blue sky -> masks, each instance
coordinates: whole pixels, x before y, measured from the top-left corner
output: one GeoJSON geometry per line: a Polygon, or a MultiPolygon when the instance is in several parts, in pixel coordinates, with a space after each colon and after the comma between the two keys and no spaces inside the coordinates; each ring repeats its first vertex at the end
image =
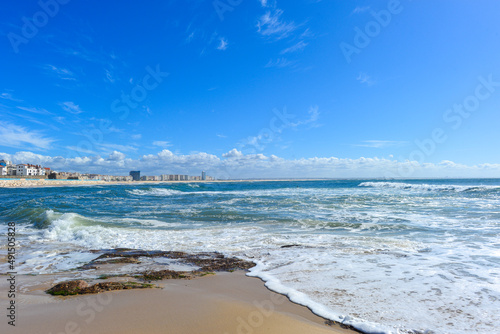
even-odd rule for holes
{"type": "Polygon", "coordinates": [[[200,1],[111,1],[44,0],[11,2],[0,13],[1,52],[0,77],[0,156],[21,163],[38,163],[59,170],[124,174],[137,168],[148,174],[173,173],[198,174],[202,169],[215,176],[227,178],[260,177],[418,177],[471,176],[500,177],[500,61],[500,3],[494,0],[472,1],[348,1],[304,0],[296,1],[232,0],[200,1]]]}

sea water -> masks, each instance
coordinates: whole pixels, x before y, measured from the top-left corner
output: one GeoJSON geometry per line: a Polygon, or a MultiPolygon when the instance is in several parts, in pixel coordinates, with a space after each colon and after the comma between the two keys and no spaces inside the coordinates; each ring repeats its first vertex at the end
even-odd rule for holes
{"type": "MultiPolygon", "coordinates": [[[[320,316],[351,325],[367,333],[500,333],[500,179],[461,179],[457,180],[351,180],[185,183],[121,185],[103,185],[88,187],[0,188],[0,231],[5,235],[8,222],[16,222],[19,247],[18,274],[35,274],[69,272],[100,255],[88,251],[123,247],[148,250],[169,250],[195,252],[214,251],[251,260],[258,264],[248,274],[262,278],[270,289],[287,295],[293,301],[307,306],[320,316]]],[[[1,241],[1,254],[6,254],[6,242],[1,241]]],[[[1,264],[0,273],[8,272],[7,264],[1,264]]]]}

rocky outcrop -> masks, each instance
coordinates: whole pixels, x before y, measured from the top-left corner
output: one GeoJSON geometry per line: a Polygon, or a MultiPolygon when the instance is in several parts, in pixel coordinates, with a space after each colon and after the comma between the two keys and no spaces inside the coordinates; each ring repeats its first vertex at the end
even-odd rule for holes
{"type": "Polygon", "coordinates": [[[136,289],[152,288],[156,286],[150,284],[146,284],[134,282],[107,282],[99,283],[89,286],[88,283],[82,280],[75,280],[71,281],[60,283],[49,289],[46,292],[52,295],[59,295],[63,296],[85,294],[94,294],[102,292],[115,290],[136,289]]]}

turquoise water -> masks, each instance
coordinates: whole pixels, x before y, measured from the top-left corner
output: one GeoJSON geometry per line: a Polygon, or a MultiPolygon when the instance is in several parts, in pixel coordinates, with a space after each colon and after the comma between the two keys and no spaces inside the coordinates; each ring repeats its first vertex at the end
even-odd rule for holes
{"type": "MultiPolygon", "coordinates": [[[[469,180],[411,180],[397,181],[349,180],[156,184],[0,189],[2,233],[8,221],[16,221],[21,254],[18,271],[22,273],[48,273],[69,271],[97,256],[87,250],[123,247],[153,250],[215,251],[256,261],[258,265],[250,274],[263,278],[271,289],[288,294],[292,300],[308,306],[320,315],[355,326],[368,332],[410,332],[414,330],[442,333],[500,333],[500,179],[473,179],[469,180]]],[[[4,265],[0,272],[8,271],[4,265]]],[[[2,252],[7,252],[2,242],[2,252]]]]}

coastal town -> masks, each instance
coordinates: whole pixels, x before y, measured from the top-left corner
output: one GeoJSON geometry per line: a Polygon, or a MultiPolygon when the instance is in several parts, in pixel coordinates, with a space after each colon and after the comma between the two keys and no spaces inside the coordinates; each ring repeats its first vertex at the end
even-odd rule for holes
{"type": "Polygon", "coordinates": [[[39,165],[20,163],[22,164],[14,164],[10,160],[0,160],[0,179],[25,179],[72,180],[95,181],[120,182],[145,181],[214,181],[213,177],[206,175],[205,171],[201,171],[201,175],[193,176],[182,174],[141,175],[141,171],[130,171],[129,175],[108,175],[87,173],[56,171],[50,168],[39,165]]]}

